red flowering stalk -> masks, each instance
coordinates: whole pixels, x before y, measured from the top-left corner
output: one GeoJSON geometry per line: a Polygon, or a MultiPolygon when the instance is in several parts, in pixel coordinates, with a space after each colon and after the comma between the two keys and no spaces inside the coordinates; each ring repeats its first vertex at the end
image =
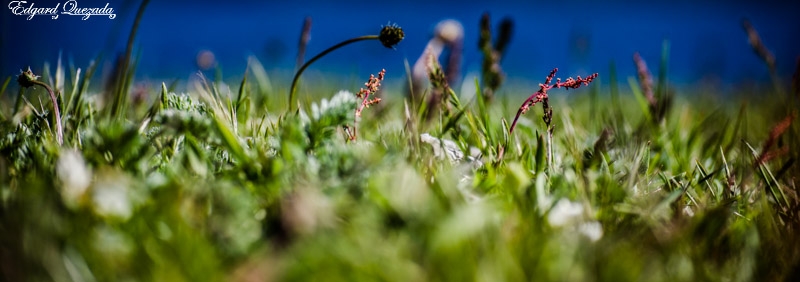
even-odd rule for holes
{"type": "Polygon", "coordinates": [[[371,75],[367,83],[365,83],[366,89],[362,87],[358,93],[357,92],[357,97],[362,100],[361,104],[355,113],[356,117],[360,117],[362,112],[364,108],[370,105],[379,103],[381,100],[380,98],[376,98],[369,100],[369,95],[376,95],[376,94],[380,87],[385,75],[385,69],[382,69],[378,74],[378,78],[371,74],[371,75]]]}
{"type": "Polygon", "coordinates": [[[385,69],[383,69],[379,72],[377,77],[371,73],[369,80],[365,84],[365,88],[361,88],[357,94],[356,94],[358,98],[362,100],[358,108],[356,109],[355,114],[354,126],[352,132],[347,128],[349,139],[353,142],[356,138],[356,125],[359,119],[364,108],[367,108],[371,105],[379,103],[381,100],[381,98],[376,98],[370,99],[370,95],[376,95],[381,85],[381,83],[385,76],[385,69]]]}
{"type": "Polygon", "coordinates": [[[552,117],[552,110],[549,106],[548,101],[548,95],[547,91],[553,88],[577,89],[582,85],[587,85],[595,79],[599,73],[595,73],[585,78],[577,77],[577,79],[569,78],[562,83],[559,77],[554,84],[550,85],[558,69],[554,68],[547,77],[544,84],[539,84],[540,89],[529,97],[525,101],[520,107],[509,130],[509,134],[513,133],[513,131],[520,116],[528,111],[533,106],[537,103],[542,103],[544,112],[543,120],[549,128],[552,117]]]}
{"type": "Polygon", "coordinates": [[[767,162],[772,159],[785,154],[788,153],[789,149],[788,147],[784,147],[774,151],[771,151],[777,140],[791,125],[794,118],[794,114],[790,114],[780,122],[773,127],[770,132],[766,141],[763,145],[761,152],[753,164],[757,167],[767,162]]]}

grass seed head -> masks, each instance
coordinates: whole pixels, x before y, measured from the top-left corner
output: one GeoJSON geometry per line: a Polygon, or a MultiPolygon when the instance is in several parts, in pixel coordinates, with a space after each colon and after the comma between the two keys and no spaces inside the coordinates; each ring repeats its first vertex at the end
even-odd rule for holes
{"type": "Polygon", "coordinates": [[[34,75],[30,67],[28,67],[26,71],[21,71],[20,75],[18,75],[17,81],[21,87],[26,88],[33,86],[35,81],[41,76],[34,75]]]}
{"type": "Polygon", "coordinates": [[[520,116],[530,110],[531,107],[538,103],[542,103],[544,111],[543,119],[549,128],[552,117],[552,110],[548,104],[548,99],[549,97],[547,92],[549,89],[556,88],[577,89],[583,85],[587,85],[597,78],[598,73],[592,74],[583,79],[579,76],[575,79],[570,77],[562,83],[561,78],[557,78],[555,83],[551,85],[551,83],[559,68],[554,68],[548,75],[546,78],[545,83],[539,85],[539,90],[526,99],[520,107],[508,132],[512,133],[520,116]]]}
{"type": "Polygon", "coordinates": [[[379,40],[384,47],[393,49],[397,44],[404,39],[404,34],[403,29],[399,26],[395,24],[386,24],[381,30],[379,36],[379,40]]]}

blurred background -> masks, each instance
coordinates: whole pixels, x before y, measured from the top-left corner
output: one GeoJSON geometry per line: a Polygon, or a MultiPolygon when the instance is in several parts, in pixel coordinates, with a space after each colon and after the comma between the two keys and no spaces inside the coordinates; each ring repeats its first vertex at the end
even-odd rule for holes
{"type": "MultiPolygon", "coordinates": [[[[669,82],[678,85],[729,85],[743,83],[768,83],[770,78],[766,67],[752,51],[741,23],[748,18],[776,59],[778,75],[786,79],[793,73],[800,50],[799,1],[481,1],[430,1],[416,0],[394,1],[241,1],[231,2],[196,0],[182,1],[151,1],[144,14],[136,41],[140,53],[137,79],[187,79],[198,70],[197,59],[200,52],[208,51],[226,76],[243,75],[249,55],[258,58],[266,69],[281,79],[290,76],[294,68],[301,28],[305,17],[312,17],[311,37],[307,48],[306,59],[347,38],[378,33],[382,25],[392,22],[404,27],[406,39],[393,50],[368,42],[361,42],[336,51],[313,65],[310,71],[347,77],[356,82],[385,67],[388,79],[402,79],[405,72],[404,59],[413,65],[433,33],[434,26],[443,19],[456,19],[464,26],[463,74],[480,71],[482,56],[477,46],[480,15],[489,12],[494,30],[504,17],[514,20],[513,37],[501,64],[510,82],[530,80],[534,85],[542,80],[552,68],[559,67],[559,77],[586,75],[593,72],[607,73],[610,62],[615,62],[622,81],[636,74],[631,55],[639,51],[653,72],[657,72],[663,41],[670,43],[669,82]]],[[[23,16],[14,15],[6,5],[0,13],[2,30],[0,68],[3,77],[17,74],[30,64],[35,70],[47,62],[55,63],[61,51],[65,62],[84,69],[100,53],[104,53],[104,70],[108,72],[115,57],[123,52],[139,2],[78,0],[79,7],[103,7],[107,3],[118,14],[114,20],[98,15],[82,21],[80,17],[62,15],[55,20],[47,16],[37,16],[30,20],[23,16]]],[[[37,7],[52,7],[61,2],[54,0],[30,0],[37,7]]]]}

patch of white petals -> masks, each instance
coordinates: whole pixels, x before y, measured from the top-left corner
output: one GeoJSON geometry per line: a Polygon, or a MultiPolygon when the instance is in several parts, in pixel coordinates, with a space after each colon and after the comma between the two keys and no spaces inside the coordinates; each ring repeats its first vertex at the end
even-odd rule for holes
{"type": "Polygon", "coordinates": [[[336,94],[329,100],[324,98],[318,103],[313,103],[311,107],[311,117],[315,120],[319,120],[323,116],[329,111],[343,107],[350,107],[357,103],[355,94],[349,91],[341,90],[336,94]]]}
{"type": "Polygon", "coordinates": [[[92,171],[87,165],[83,157],[79,151],[72,149],[63,151],[56,163],[56,174],[61,183],[60,192],[63,200],[67,206],[74,207],[78,205],[81,199],[86,193],[92,181],[92,171]]]}
{"type": "Polygon", "coordinates": [[[602,238],[603,234],[602,224],[598,221],[592,220],[587,216],[581,203],[575,202],[562,198],[552,207],[547,216],[547,219],[551,226],[567,231],[579,231],[577,232],[591,241],[595,242],[602,238]]]}
{"type": "Polygon", "coordinates": [[[130,181],[123,175],[115,173],[105,173],[98,178],[93,187],[92,200],[95,212],[101,216],[121,219],[126,220],[131,217],[133,210],[133,205],[129,189],[130,181]]]}

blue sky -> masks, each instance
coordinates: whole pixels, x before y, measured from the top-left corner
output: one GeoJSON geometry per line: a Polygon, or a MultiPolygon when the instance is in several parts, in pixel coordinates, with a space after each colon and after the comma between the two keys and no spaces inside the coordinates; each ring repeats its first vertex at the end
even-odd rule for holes
{"type": "MultiPolygon", "coordinates": [[[[477,49],[478,21],[482,13],[489,12],[495,25],[504,17],[512,18],[516,25],[514,37],[502,65],[509,76],[540,80],[554,67],[559,67],[563,76],[582,75],[586,72],[606,72],[610,61],[615,61],[622,77],[634,74],[631,55],[639,51],[655,71],[658,65],[662,44],[666,39],[671,43],[670,76],[676,82],[690,83],[705,80],[733,83],[752,80],[763,81],[767,79],[766,69],[751,50],[741,24],[742,18],[748,18],[759,31],[764,42],[776,56],[780,75],[787,77],[793,72],[796,58],[800,55],[800,22],[795,15],[800,9],[799,3],[786,4],[776,1],[575,1],[568,2],[546,1],[414,1],[240,1],[235,3],[220,1],[152,1],[145,12],[137,42],[142,54],[138,76],[165,78],[182,78],[195,70],[194,59],[199,50],[211,50],[227,73],[242,73],[249,55],[255,55],[270,69],[292,69],[301,23],[306,16],[313,17],[312,37],[308,50],[308,57],[339,41],[360,35],[377,33],[381,25],[391,21],[404,27],[407,37],[394,51],[366,41],[337,51],[314,66],[318,70],[364,76],[384,67],[392,73],[403,73],[403,59],[413,62],[421,53],[437,21],[449,18],[461,21],[465,28],[465,47],[464,68],[470,70],[479,67],[481,58],[477,49]],[[579,39],[588,43],[584,49],[575,49],[579,39]]],[[[62,16],[55,20],[40,15],[29,21],[4,7],[1,13],[0,69],[3,77],[15,74],[26,65],[41,66],[44,61],[55,62],[60,51],[78,67],[85,67],[98,53],[115,54],[122,52],[138,4],[119,1],[76,0],[80,7],[103,7],[107,2],[118,14],[116,18],[94,17],[84,21],[77,17],[62,16]]],[[[39,7],[51,7],[64,1],[39,0],[27,2],[39,7]]]]}

